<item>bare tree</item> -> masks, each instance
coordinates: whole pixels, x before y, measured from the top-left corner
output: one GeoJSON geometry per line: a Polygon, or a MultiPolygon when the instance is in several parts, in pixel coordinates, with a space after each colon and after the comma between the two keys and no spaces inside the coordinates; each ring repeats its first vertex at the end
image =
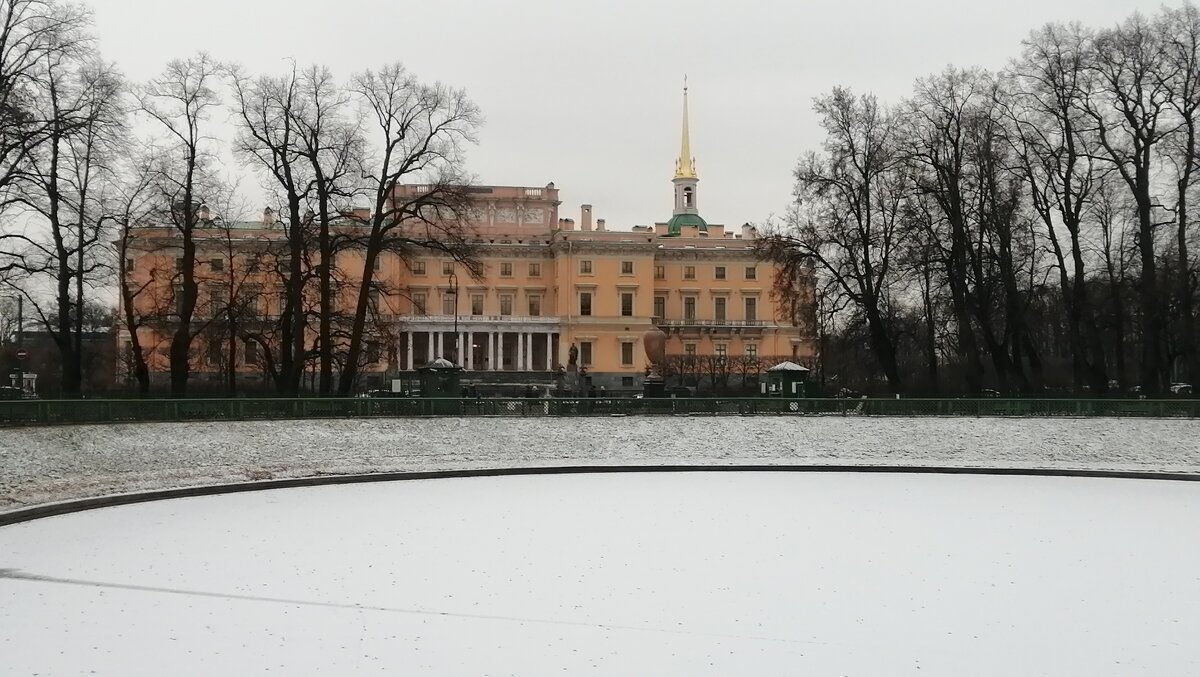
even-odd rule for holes
{"type": "Polygon", "coordinates": [[[333,389],[333,358],[334,352],[333,323],[336,306],[333,291],[333,280],[338,252],[345,244],[346,234],[337,232],[334,225],[344,211],[338,204],[346,205],[355,195],[357,187],[355,172],[361,167],[364,144],[358,120],[350,116],[352,104],[349,92],[340,87],[326,67],[310,66],[300,74],[298,84],[299,105],[290,108],[296,130],[297,152],[307,163],[316,222],[319,331],[318,335],[320,370],[318,393],[328,395],[333,389]]]}
{"type": "Polygon", "coordinates": [[[1042,223],[1056,263],[1060,291],[1066,308],[1075,387],[1088,383],[1094,392],[1102,393],[1108,388],[1104,357],[1087,287],[1088,271],[1084,256],[1084,228],[1088,202],[1097,179],[1092,136],[1084,132],[1091,126],[1082,108],[1093,86],[1087,64],[1091,33],[1078,25],[1065,26],[1050,24],[1035,32],[1026,41],[1023,56],[1014,63],[1012,74],[1012,101],[1007,110],[1015,130],[1011,137],[1017,159],[1016,167],[1025,182],[1032,208],[1042,223]],[[1066,245],[1060,236],[1060,227],[1066,230],[1066,245]]]}
{"type": "Polygon", "coordinates": [[[364,256],[364,267],[358,285],[345,365],[338,382],[338,393],[349,394],[355,382],[366,327],[375,260],[387,250],[406,257],[419,250],[443,251],[466,265],[472,275],[481,275],[481,267],[466,231],[470,207],[468,179],[463,169],[463,145],[475,141],[474,133],[483,120],[478,109],[463,92],[440,84],[424,85],[398,63],[356,75],[352,89],[364,105],[378,140],[370,171],[363,171],[371,212],[364,222],[358,243],[364,256]],[[402,195],[397,188],[405,181],[421,181],[421,189],[402,195]]]}
{"type": "Polygon", "coordinates": [[[1194,5],[1185,4],[1177,9],[1165,8],[1157,25],[1163,39],[1163,68],[1158,74],[1158,80],[1167,93],[1169,105],[1179,122],[1179,129],[1167,141],[1165,154],[1173,169],[1175,196],[1173,211],[1176,223],[1175,253],[1177,264],[1176,294],[1178,311],[1172,315],[1179,320],[1177,351],[1184,364],[1184,371],[1193,383],[1200,379],[1200,362],[1197,358],[1197,333],[1195,294],[1200,281],[1191,261],[1189,243],[1195,227],[1190,217],[1188,198],[1193,189],[1200,166],[1200,19],[1200,11],[1194,5]]]}
{"type": "Polygon", "coordinates": [[[1140,257],[1139,298],[1142,334],[1140,367],[1141,385],[1149,394],[1165,392],[1165,319],[1162,313],[1156,256],[1155,229],[1162,224],[1155,222],[1154,173],[1161,159],[1161,144],[1176,126],[1171,117],[1171,92],[1160,75],[1165,67],[1162,39],[1152,22],[1136,14],[1117,27],[1100,31],[1096,36],[1088,65],[1097,85],[1083,105],[1093,123],[1093,131],[1099,146],[1098,155],[1108,161],[1122,179],[1135,202],[1138,226],[1136,240],[1140,257]]]}
{"type": "Polygon", "coordinates": [[[870,343],[893,392],[901,392],[902,386],[896,360],[895,337],[888,323],[888,305],[896,271],[893,260],[901,233],[898,228],[903,191],[894,136],[894,122],[889,112],[880,108],[874,96],[855,97],[848,89],[835,88],[831,94],[817,99],[814,108],[821,117],[826,134],[823,157],[812,152],[803,158],[796,172],[796,209],[790,214],[788,231],[764,238],[757,244],[762,255],[780,265],[779,275],[789,282],[813,261],[864,314],[870,331],[870,343]]]}
{"type": "Polygon", "coordinates": [[[41,88],[29,101],[29,111],[44,132],[36,145],[26,152],[23,163],[11,173],[9,204],[19,207],[28,224],[13,266],[24,274],[17,287],[29,302],[33,314],[46,329],[57,347],[61,369],[61,394],[76,397],[82,388],[84,315],[87,297],[108,273],[107,246],[98,207],[105,184],[112,180],[111,161],[124,125],[122,102],[124,84],[111,66],[98,60],[86,35],[83,19],[59,24],[61,48],[44,51],[26,74],[35,76],[41,88]],[[41,288],[52,288],[52,295],[40,295],[41,288]]]}
{"type": "Polygon", "coordinates": [[[146,304],[146,299],[170,280],[172,273],[150,266],[139,272],[137,266],[137,257],[152,254],[153,241],[138,237],[137,229],[146,223],[154,211],[153,206],[157,197],[152,190],[153,173],[148,159],[153,153],[127,157],[123,174],[124,178],[109,197],[106,209],[106,218],[113,224],[115,231],[114,244],[119,297],[120,323],[129,341],[129,346],[118,358],[137,382],[138,393],[145,397],[150,391],[150,374],[146,347],[142,346],[141,328],[161,324],[167,313],[159,304],[146,304]]]}
{"type": "Polygon", "coordinates": [[[162,74],[139,89],[137,93],[141,110],[165,136],[167,145],[161,155],[155,159],[155,182],[162,206],[162,217],[178,234],[181,254],[179,258],[176,315],[169,352],[171,395],[178,396],[186,395],[192,360],[191,343],[195,333],[192,325],[198,302],[198,287],[196,277],[196,230],[199,224],[202,202],[207,192],[213,190],[213,178],[210,173],[212,139],[205,133],[204,126],[212,109],[220,104],[219,94],[215,88],[219,66],[205,53],[188,59],[171,61],[162,74]]]}

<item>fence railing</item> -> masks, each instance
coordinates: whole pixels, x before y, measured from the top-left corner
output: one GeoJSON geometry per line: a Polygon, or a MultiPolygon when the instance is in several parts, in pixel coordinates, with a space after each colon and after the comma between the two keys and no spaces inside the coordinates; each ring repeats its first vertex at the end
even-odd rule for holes
{"type": "Polygon", "coordinates": [[[497,416],[520,417],[640,415],[855,415],[882,416],[1087,416],[1200,418],[1200,399],[1129,400],[1101,399],[1078,400],[1058,399],[863,399],[859,400],[762,398],[584,399],[499,398],[464,399],[406,398],[232,398],[226,399],[66,400],[24,400],[0,401],[0,425],[26,425],[168,421],[189,421],[441,416],[497,416]]]}

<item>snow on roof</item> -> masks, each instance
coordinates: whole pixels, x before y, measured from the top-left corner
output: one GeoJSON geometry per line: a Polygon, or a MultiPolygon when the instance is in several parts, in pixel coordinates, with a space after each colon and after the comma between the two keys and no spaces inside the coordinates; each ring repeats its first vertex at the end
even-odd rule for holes
{"type": "Polygon", "coordinates": [[[807,368],[790,361],[784,361],[768,369],[767,372],[792,371],[797,371],[806,372],[811,371],[807,368]]]}
{"type": "Polygon", "coordinates": [[[444,358],[438,358],[425,365],[426,368],[449,369],[457,368],[457,365],[450,361],[444,358]]]}

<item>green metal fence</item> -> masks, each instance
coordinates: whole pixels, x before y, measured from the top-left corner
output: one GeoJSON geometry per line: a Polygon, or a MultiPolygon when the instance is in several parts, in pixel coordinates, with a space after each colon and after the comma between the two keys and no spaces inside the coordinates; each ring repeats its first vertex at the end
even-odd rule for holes
{"type": "Polygon", "coordinates": [[[843,400],[835,399],[723,398],[633,399],[553,399],[313,398],[293,399],[269,398],[226,399],[68,400],[34,400],[0,401],[0,425],[31,425],[154,421],[189,421],[441,416],[501,416],[512,417],[640,415],[868,415],[875,416],[1100,416],[1200,418],[1200,400],[1194,399],[942,399],[920,398],[843,400]]]}

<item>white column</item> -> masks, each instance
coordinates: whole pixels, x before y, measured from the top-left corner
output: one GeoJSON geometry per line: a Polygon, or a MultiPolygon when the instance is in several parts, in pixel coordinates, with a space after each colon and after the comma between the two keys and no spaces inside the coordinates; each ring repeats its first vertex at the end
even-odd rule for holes
{"type": "Polygon", "coordinates": [[[497,336],[496,332],[488,332],[488,353],[489,369],[493,371],[497,370],[496,350],[497,344],[497,336]]]}
{"type": "Polygon", "coordinates": [[[474,355],[473,342],[473,332],[468,331],[466,334],[466,356],[465,365],[467,370],[474,370],[474,364],[473,359],[474,355]]]}
{"type": "Polygon", "coordinates": [[[413,363],[414,359],[414,351],[415,337],[411,331],[406,333],[407,339],[407,356],[408,360],[407,363],[409,371],[416,369],[413,363]]]}
{"type": "Polygon", "coordinates": [[[431,357],[431,358],[435,359],[443,357],[442,353],[444,349],[444,333],[439,331],[440,332],[434,332],[435,340],[435,348],[431,357]]]}
{"type": "Polygon", "coordinates": [[[434,347],[435,343],[435,336],[436,332],[430,331],[427,337],[427,349],[426,362],[432,361],[436,356],[434,347]]]}
{"type": "Polygon", "coordinates": [[[465,366],[466,359],[465,342],[465,334],[460,332],[456,333],[456,361],[459,367],[465,366]]]}
{"type": "Polygon", "coordinates": [[[553,335],[550,331],[544,334],[546,343],[545,358],[545,370],[549,372],[552,368],[552,346],[553,344],[552,339],[553,335]]]}
{"type": "Polygon", "coordinates": [[[533,340],[534,334],[530,332],[526,334],[525,347],[525,366],[526,370],[533,370],[533,340]]]}
{"type": "Polygon", "coordinates": [[[526,352],[527,344],[527,334],[523,332],[518,333],[517,352],[517,369],[522,371],[527,370],[526,352]]]}

